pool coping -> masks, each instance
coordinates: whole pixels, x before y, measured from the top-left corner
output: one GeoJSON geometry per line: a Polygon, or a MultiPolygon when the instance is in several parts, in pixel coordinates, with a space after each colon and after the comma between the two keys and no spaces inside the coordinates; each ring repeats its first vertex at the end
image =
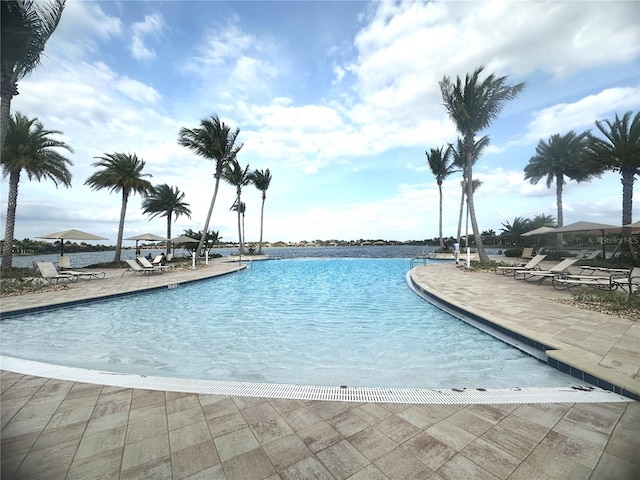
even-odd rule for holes
{"type": "Polygon", "coordinates": [[[580,349],[556,340],[536,338],[530,331],[525,332],[515,326],[505,327],[500,318],[492,316],[486,312],[481,312],[466,304],[439,292],[435,293],[420,285],[413,275],[413,267],[407,274],[407,281],[414,292],[434,305],[459,319],[532,356],[551,367],[578,379],[606,390],[612,391],[634,400],[640,400],[640,389],[634,379],[584,360],[580,349]]]}

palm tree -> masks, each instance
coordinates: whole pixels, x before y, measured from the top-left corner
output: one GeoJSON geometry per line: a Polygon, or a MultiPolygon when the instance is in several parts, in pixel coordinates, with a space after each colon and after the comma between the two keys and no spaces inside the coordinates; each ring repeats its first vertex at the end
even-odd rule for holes
{"type": "Polygon", "coordinates": [[[222,173],[222,178],[228,183],[236,187],[236,199],[234,205],[238,207],[234,208],[238,213],[238,221],[239,249],[241,254],[245,253],[242,235],[241,222],[241,215],[244,210],[242,206],[241,197],[242,186],[243,187],[251,183],[251,177],[249,173],[249,164],[243,170],[236,158],[234,158],[226,164],[222,173]]]}
{"type": "Polygon", "coordinates": [[[269,188],[272,177],[270,172],[268,168],[265,170],[256,170],[250,174],[251,178],[251,182],[258,190],[262,192],[262,200],[260,222],[260,231],[258,253],[260,256],[262,253],[263,231],[263,224],[264,208],[266,197],[266,192],[269,188]]]}
{"type": "Polygon", "coordinates": [[[456,165],[451,160],[451,147],[450,147],[443,151],[443,147],[436,149],[430,149],[430,152],[425,152],[426,154],[429,167],[436,180],[439,190],[439,236],[440,248],[444,250],[445,247],[443,238],[442,225],[442,203],[443,201],[442,186],[443,181],[450,175],[455,172],[456,165]]]}
{"type": "Polygon", "coordinates": [[[121,258],[121,250],[127,204],[130,195],[137,193],[144,197],[153,192],[153,185],[142,177],[150,177],[152,175],[141,173],[146,163],[134,154],[115,153],[96,158],[100,160],[93,163],[93,167],[102,169],[92,175],[84,182],[94,190],[100,190],[107,187],[111,192],[116,191],[122,191],[122,200],[118,234],[114,259],[114,263],[119,263],[121,258]]]}
{"type": "MultiPolygon", "coordinates": [[[[462,223],[466,186],[466,181],[465,168],[467,155],[465,153],[464,144],[461,138],[458,138],[456,147],[451,147],[453,162],[455,166],[462,169],[463,177],[461,184],[461,199],[459,213],[459,217],[457,233],[457,241],[460,245],[462,223]]],[[[484,136],[474,142],[472,151],[473,157],[472,163],[475,164],[476,159],[480,157],[484,149],[489,145],[490,141],[489,136],[484,136]]]]}
{"type": "MultiPolygon", "coordinates": [[[[185,193],[179,191],[178,187],[172,187],[167,184],[161,184],[154,187],[152,192],[148,196],[143,199],[142,207],[145,214],[152,214],[151,218],[158,216],[167,218],[167,238],[171,240],[171,222],[177,220],[180,215],[184,215],[191,219],[191,211],[188,203],[184,202],[185,193]]],[[[171,242],[167,241],[166,252],[168,255],[171,250],[171,242]]]]}
{"type": "MultiPolygon", "coordinates": [[[[590,170],[584,156],[587,147],[588,137],[588,131],[577,135],[574,131],[570,131],[564,135],[554,134],[546,141],[540,140],[536,148],[536,155],[531,158],[524,169],[524,178],[529,180],[533,184],[537,184],[541,179],[546,178],[547,189],[555,182],[556,188],[557,222],[559,227],[563,226],[563,217],[562,194],[565,177],[578,182],[588,181],[595,176],[601,175],[590,170]]],[[[562,235],[560,232],[557,236],[558,247],[562,247],[562,235]]]]}
{"type": "Polygon", "coordinates": [[[505,102],[516,97],[524,87],[524,83],[511,86],[506,84],[506,77],[496,77],[492,73],[482,81],[478,79],[485,67],[480,67],[471,74],[467,74],[464,83],[459,76],[455,84],[446,76],[439,83],[445,107],[450,117],[455,124],[462,137],[466,159],[465,166],[465,173],[469,213],[471,217],[473,232],[481,262],[488,262],[489,258],[484,248],[478,227],[475,212],[472,187],[473,183],[472,170],[473,163],[476,159],[474,153],[475,135],[480,131],[488,128],[501,112],[505,102]]]}
{"type": "Polygon", "coordinates": [[[246,202],[238,202],[236,198],[230,210],[238,213],[241,218],[241,222],[239,224],[239,246],[241,243],[244,247],[245,231],[245,222],[246,202]]]}
{"type": "Polygon", "coordinates": [[[214,176],[215,180],[215,187],[203,230],[205,234],[201,236],[197,252],[200,254],[206,241],[206,235],[218,192],[220,179],[225,166],[236,157],[243,144],[237,145],[235,143],[240,131],[237,127],[233,133],[229,127],[215,115],[201,120],[200,128],[192,129],[181,128],[178,141],[181,146],[187,147],[198,155],[209,160],[215,160],[216,164],[214,176]]]}
{"type": "Polygon", "coordinates": [[[517,246],[522,246],[522,234],[532,230],[532,228],[529,220],[521,217],[515,217],[513,223],[506,222],[501,224],[503,225],[502,234],[504,236],[509,237],[511,243],[517,246]]]}
{"type": "Polygon", "coordinates": [[[26,173],[29,180],[41,181],[43,178],[52,180],[57,187],[59,183],[67,187],[71,185],[72,175],[68,168],[73,163],[54,149],[61,148],[73,153],[72,148],[65,143],[50,136],[63,133],[55,130],[46,130],[37,118],[29,119],[17,111],[9,120],[6,141],[3,148],[0,163],[5,177],[9,176],[7,210],[4,241],[2,253],[2,268],[12,268],[12,249],[13,245],[19,182],[22,170],[26,173]]]}
{"type": "Polygon", "coordinates": [[[0,93],[1,101],[0,107],[1,145],[3,146],[7,135],[10,113],[10,106],[12,98],[17,94],[17,82],[30,74],[39,64],[46,43],[58,25],[65,5],[65,0],[54,0],[51,4],[33,0],[2,0],[1,5],[1,41],[0,45],[1,71],[0,93]]]}
{"type": "Polygon", "coordinates": [[[632,111],[627,111],[621,119],[616,113],[614,122],[607,120],[595,122],[597,127],[604,136],[604,140],[591,135],[587,155],[587,159],[591,161],[595,170],[603,168],[621,173],[621,181],[623,188],[622,211],[622,225],[632,224],[633,186],[636,176],[640,174],[640,111],[633,115],[632,111]]]}
{"type": "MultiPolygon", "coordinates": [[[[203,234],[201,231],[196,231],[189,229],[183,230],[183,235],[198,240],[195,242],[186,242],[182,244],[185,249],[191,254],[196,251],[197,246],[203,234]]],[[[207,242],[204,248],[208,250],[221,240],[223,237],[219,236],[219,231],[214,231],[212,230],[207,233],[207,242]]]]}

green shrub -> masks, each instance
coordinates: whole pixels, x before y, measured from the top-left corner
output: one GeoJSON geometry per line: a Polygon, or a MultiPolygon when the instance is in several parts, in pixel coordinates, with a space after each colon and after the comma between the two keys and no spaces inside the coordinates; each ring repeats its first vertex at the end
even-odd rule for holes
{"type": "Polygon", "coordinates": [[[523,248],[519,247],[515,248],[512,248],[506,249],[503,254],[507,257],[519,257],[521,256],[523,252],[523,248]]]}

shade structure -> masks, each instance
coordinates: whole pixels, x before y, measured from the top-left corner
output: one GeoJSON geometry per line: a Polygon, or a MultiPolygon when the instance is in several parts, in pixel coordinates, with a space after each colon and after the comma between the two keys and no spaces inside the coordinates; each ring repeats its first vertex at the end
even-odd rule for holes
{"type": "Polygon", "coordinates": [[[524,233],[520,236],[527,236],[542,235],[547,233],[551,233],[556,231],[556,229],[552,227],[543,226],[527,232],[524,233]]]}
{"type": "MultiPolygon", "coordinates": [[[[598,234],[604,237],[608,233],[622,233],[622,227],[613,225],[590,222],[580,221],[565,226],[556,228],[555,233],[573,233],[580,232],[598,234]]],[[[602,245],[602,259],[606,258],[605,251],[605,243],[603,240],[602,245]]]]}
{"type": "Polygon", "coordinates": [[[182,243],[199,242],[199,240],[185,235],[181,235],[181,236],[170,239],[171,243],[182,243]]]}
{"type": "Polygon", "coordinates": [[[123,239],[126,240],[136,240],[136,245],[135,250],[137,256],[139,253],[138,242],[143,240],[152,241],[165,241],[169,239],[150,233],[141,234],[123,239]]]}
{"type": "Polygon", "coordinates": [[[36,238],[49,239],[55,239],[60,240],[60,256],[64,256],[64,240],[107,240],[107,238],[103,237],[79,230],[75,229],[65,230],[66,231],[57,232],[36,237],[36,238]]]}
{"type": "Polygon", "coordinates": [[[138,241],[142,240],[155,241],[165,241],[168,239],[151,233],[146,233],[144,234],[138,235],[131,237],[126,238],[123,240],[133,240],[138,241]]]}
{"type": "Polygon", "coordinates": [[[640,221],[632,223],[623,225],[624,228],[631,228],[632,230],[632,232],[640,231],[640,221]]]}

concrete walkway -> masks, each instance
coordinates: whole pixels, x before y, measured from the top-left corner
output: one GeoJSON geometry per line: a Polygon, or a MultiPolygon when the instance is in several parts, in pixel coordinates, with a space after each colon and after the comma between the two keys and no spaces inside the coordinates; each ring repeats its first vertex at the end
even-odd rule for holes
{"type": "MultiPolygon", "coordinates": [[[[32,376],[4,370],[0,372],[2,478],[49,479],[143,478],[206,479],[380,479],[429,478],[434,480],[470,478],[503,479],[637,479],[640,475],[640,402],[495,404],[491,405],[423,405],[289,400],[179,393],[100,385],[32,376]]],[[[618,378],[637,382],[640,345],[636,323],[555,303],[551,299],[568,295],[543,285],[525,284],[489,273],[467,273],[446,262],[417,268],[412,274],[424,289],[467,310],[552,345],[564,361],[584,361],[580,368],[596,366],[618,378]]],[[[121,293],[134,288],[158,288],[232,271],[238,265],[219,261],[208,267],[141,277],[110,272],[105,280],[80,281],[67,290],[2,299],[1,312],[121,293]]]]}

